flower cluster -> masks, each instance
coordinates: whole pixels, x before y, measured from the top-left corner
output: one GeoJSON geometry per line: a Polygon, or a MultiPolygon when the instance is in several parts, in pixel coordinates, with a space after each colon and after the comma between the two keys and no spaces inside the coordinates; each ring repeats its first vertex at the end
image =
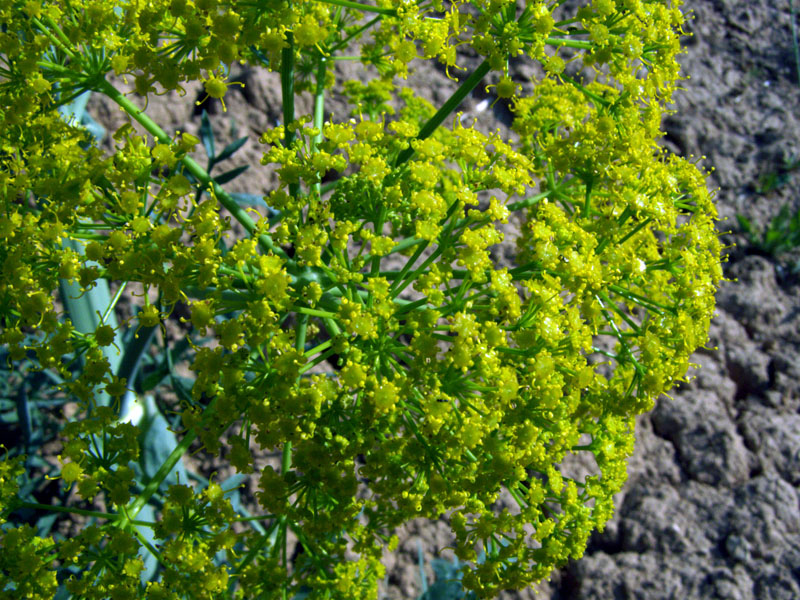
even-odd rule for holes
{"type": "MultiPolygon", "coordinates": [[[[508,0],[358,3],[341,1],[221,2],[214,0],[75,0],[69,3],[5,2],[0,39],[0,340],[13,359],[56,371],[82,412],[65,427],[61,477],[84,501],[105,500],[104,522],[67,541],[39,538],[26,526],[4,529],[2,574],[29,597],[51,597],[57,568],[72,568],[65,587],[78,597],[283,597],[302,590],[320,598],[375,598],[383,549],[395,546],[394,530],[411,519],[449,517],[456,555],[471,564],[462,581],[482,597],[526,587],[584,551],[589,534],[609,520],[633,445],[633,419],[686,374],[690,353],[705,342],[721,271],[713,205],[702,170],[657,148],[661,115],[677,83],[681,4],[652,0],[594,0],[570,15],[558,2],[508,0]],[[81,334],[53,300],[61,280],[88,291],[101,280],[140,283],[145,293],[133,327],[157,328],[180,304],[195,335],[214,337],[213,345],[188,336],[194,382],[179,395],[183,439],[152,481],[139,481],[132,465],[142,453],[137,428],[97,400],[99,391],[116,400],[137,385],[112,370],[103,350],[114,344],[116,328],[105,324],[81,334]],[[279,184],[263,198],[280,218],[254,217],[190,157],[201,140],[185,133],[170,137],[106,79],[111,73],[131,79],[137,95],[148,98],[200,80],[210,98],[224,99],[230,65],[238,60],[281,73],[285,122],[261,134],[262,164],[274,166],[279,184]],[[212,456],[224,456],[242,474],[258,471],[256,499],[265,512],[257,529],[243,534],[231,524],[244,520],[214,482],[201,491],[181,483],[157,490],[195,438],[212,456]],[[86,90],[106,95],[141,124],[148,136],[126,125],[114,133],[111,153],[100,151],[85,131],[60,117],[56,108],[86,90]],[[411,76],[416,59],[436,59],[450,71],[464,68],[464,45],[483,60],[444,106],[436,108],[407,88],[393,95],[397,79],[411,76]],[[511,136],[447,118],[485,77],[510,104],[514,118],[511,136]],[[380,76],[370,83],[336,81],[335,60],[358,42],[361,62],[380,76]],[[568,477],[560,467],[569,454],[591,453],[598,470],[580,479],[568,477]],[[353,105],[352,118],[324,120],[325,95],[338,94],[353,105]],[[539,63],[541,79],[518,82],[508,64],[519,56],[539,63]],[[253,448],[282,451],[281,467],[256,465],[253,448]],[[161,566],[157,579],[141,584],[142,555],[154,555],[161,566]],[[294,95],[305,90],[315,98],[312,114],[295,115],[294,95]],[[513,248],[513,259],[500,265],[496,251],[503,241],[513,248]],[[246,238],[230,241],[231,217],[247,230],[246,238]],[[160,511],[152,524],[136,518],[151,503],[160,511]],[[296,560],[287,558],[289,533],[297,543],[296,560]],[[520,226],[515,240],[508,239],[512,217],[520,226]]],[[[0,462],[0,517],[14,510],[16,462],[0,462]]]]}

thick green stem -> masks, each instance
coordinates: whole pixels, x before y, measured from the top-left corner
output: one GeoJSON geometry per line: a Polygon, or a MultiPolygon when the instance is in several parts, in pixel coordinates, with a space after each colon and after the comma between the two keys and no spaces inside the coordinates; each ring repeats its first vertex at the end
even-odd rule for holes
{"type": "MultiPolygon", "coordinates": [[[[193,429],[189,429],[185,434],[182,440],[178,443],[150,481],[134,501],[128,507],[126,511],[130,518],[134,518],[145,505],[172,471],[175,466],[182,458],[199,434],[193,429]]],[[[206,409],[202,419],[201,425],[207,421],[214,412],[215,397],[206,409]]]]}
{"type": "MultiPolygon", "coordinates": [[[[382,16],[377,16],[372,19],[357,29],[351,30],[348,35],[328,49],[331,55],[332,54],[340,49],[347,47],[351,40],[359,38],[361,34],[381,20],[382,16]]],[[[350,57],[338,57],[334,60],[350,60],[350,57]]],[[[360,55],[358,58],[360,61],[360,55]]]]}
{"type": "Polygon", "coordinates": [[[391,293],[397,296],[407,287],[419,278],[422,274],[426,272],[431,263],[435,261],[443,252],[442,246],[440,244],[429,257],[418,267],[401,279],[400,279],[394,283],[391,289],[391,293]]]}
{"type": "Polygon", "coordinates": [[[296,330],[296,342],[295,346],[297,351],[304,352],[305,348],[306,337],[309,318],[308,315],[302,314],[298,319],[296,330]]]}
{"type": "Polygon", "coordinates": [[[560,38],[547,38],[545,41],[546,44],[550,45],[580,49],[591,50],[595,45],[591,42],[587,41],[575,40],[560,38]]]}
{"type": "MultiPolygon", "coordinates": [[[[296,329],[296,333],[295,348],[300,352],[304,351],[309,317],[301,314],[298,318],[296,329]]],[[[281,550],[284,568],[288,568],[287,548],[288,540],[288,532],[290,524],[285,515],[279,519],[280,525],[280,533],[282,537],[281,550]]],[[[288,440],[284,443],[282,455],[281,472],[284,475],[291,470],[292,460],[292,442],[288,440]]],[[[287,599],[287,588],[284,584],[282,591],[282,598],[287,599]]]]}
{"type": "Polygon", "coordinates": [[[324,103],[325,83],[327,71],[327,57],[319,55],[316,76],[316,84],[314,106],[313,127],[320,132],[312,139],[312,149],[316,150],[317,146],[323,141],[322,130],[324,119],[324,103]]]}
{"type": "Polygon", "coordinates": [[[304,316],[313,316],[323,318],[336,318],[338,314],[328,311],[324,311],[305,307],[301,307],[293,306],[293,310],[298,313],[304,316]]]}
{"type": "Polygon", "coordinates": [[[423,239],[422,243],[412,256],[407,261],[389,290],[389,293],[393,298],[396,297],[405,286],[403,283],[414,264],[420,257],[428,246],[429,242],[423,239]]]}
{"type": "Polygon", "coordinates": [[[524,199],[514,203],[509,204],[506,208],[511,212],[515,212],[522,209],[527,208],[536,204],[543,199],[551,195],[553,193],[549,190],[524,199]]]}
{"type": "Polygon", "coordinates": [[[51,42],[62,50],[71,60],[75,61],[77,60],[75,51],[70,48],[70,41],[61,28],[52,19],[46,18],[48,23],[46,27],[38,18],[34,17],[33,16],[32,21],[51,42]],[[55,31],[58,35],[57,39],[50,31],[55,31]]]}
{"type": "MultiPolygon", "coordinates": [[[[296,335],[295,348],[302,353],[305,349],[305,345],[309,316],[306,314],[300,314],[296,326],[296,335]]],[[[282,473],[286,473],[291,469],[292,459],[292,445],[291,441],[286,441],[283,448],[282,461],[282,473]]]]}
{"type": "MultiPolygon", "coordinates": [[[[312,153],[316,153],[318,145],[323,141],[322,131],[324,119],[324,104],[325,82],[327,70],[327,60],[325,56],[321,55],[318,59],[316,78],[316,86],[314,102],[314,107],[313,126],[318,132],[311,141],[311,149],[312,153]]],[[[321,198],[321,182],[316,182],[314,186],[317,196],[321,198]]]]}
{"type": "MultiPolygon", "coordinates": [[[[418,140],[423,140],[430,136],[461,103],[473,89],[475,89],[491,68],[488,59],[482,62],[478,67],[459,87],[428,122],[425,123],[417,137],[418,140]]],[[[413,148],[409,146],[398,156],[395,166],[399,166],[406,162],[415,152],[413,148]]]]}
{"type": "Polygon", "coordinates": [[[164,559],[160,553],[139,530],[133,527],[131,531],[135,537],[136,536],[139,541],[163,567],[169,566],[169,562],[164,560],[164,559]]]}
{"type": "MultiPolygon", "coordinates": [[[[120,519],[121,515],[116,513],[108,513],[65,506],[51,505],[38,503],[24,502],[19,505],[19,508],[25,508],[34,510],[38,510],[73,514],[115,521],[120,519]]],[[[155,523],[144,521],[129,519],[128,522],[140,526],[153,527],[155,523]]]]}
{"type": "Polygon", "coordinates": [[[109,316],[114,309],[118,303],[127,285],[128,281],[126,280],[121,283],[119,287],[111,301],[103,314],[102,313],[101,319],[102,323],[106,323],[109,316]]]}
{"type": "Polygon", "coordinates": [[[621,286],[614,284],[609,284],[608,289],[629,301],[636,303],[649,310],[660,314],[663,312],[667,312],[671,314],[677,314],[676,308],[652,300],[644,296],[635,293],[621,286]]]}
{"type": "MultiPolygon", "coordinates": [[[[284,148],[291,148],[296,138],[296,131],[291,127],[295,119],[294,90],[295,49],[294,44],[293,34],[290,30],[286,35],[287,46],[282,50],[281,69],[281,81],[283,112],[283,122],[285,135],[284,140],[284,148]]],[[[289,192],[292,197],[297,197],[299,187],[299,183],[293,183],[289,185],[289,192]]]]}
{"type": "Polygon", "coordinates": [[[349,0],[317,0],[322,3],[346,8],[350,8],[364,12],[368,12],[391,16],[396,16],[398,12],[394,9],[384,8],[363,4],[349,0]]]}
{"type": "MultiPolygon", "coordinates": [[[[245,229],[252,236],[257,235],[257,226],[250,216],[205,170],[190,157],[186,156],[181,160],[187,171],[193,175],[203,186],[212,188],[217,199],[245,229]]],[[[106,95],[121,107],[161,143],[171,144],[172,140],[158,125],[124,95],[107,81],[103,80],[99,87],[98,91],[106,95]]],[[[257,239],[264,250],[287,259],[286,253],[280,248],[275,245],[268,234],[260,234],[257,239]]]]}

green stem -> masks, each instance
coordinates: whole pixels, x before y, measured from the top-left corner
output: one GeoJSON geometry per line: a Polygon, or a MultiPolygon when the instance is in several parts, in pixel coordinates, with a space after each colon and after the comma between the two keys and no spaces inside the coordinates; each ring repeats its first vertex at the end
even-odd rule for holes
{"type": "Polygon", "coordinates": [[[644,296],[635,293],[621,286],[614,284],[609,285],[609,290],[630,301],[638,304],[644,308],[660,314],[665,311],[671,314],[676,314],[676,309],[674,308],[652,300],[644,296]]]}
{"type": "Polygon", "coordinates": [[[318,354],[329,348],[332,344],[332,340],[329,339],[303,353],[306,358],[309,358],[318,354]]]}
{"type": "MultiPolygon", "coordinates": [[[[304,350],[309,317],[306,315],[300,315],[297,322],[295,348],[301,352],[304,350]]],[[[281,549],[284,568],[288,568],[287,552],[289,523],[285,515],[279,518],[280,525],[279,525],[282,538],[281,549]]],[[[282,454],[281,472],[284,476],[291,470],[292,462],[292,442],[288,440],[284,443],[282,454]]],[[[287,588],[285,584],[282,589],[283,598],[287,598],[287,588]]]]}
{"type": "Polygon", "coordinates": [[[36,66],[43,70],[59,73],[65,75],[69,75],[74,74],[74,71],[57,63],[45,60],[40,60],[36,62],[36,66]]]}
{"type": "Polygon", "coordinates": [[[576,17],[572,17],[574,18],[567,19],[554,23],[554,28],[557,29],[564,27],[564,26],[569,25],[573,23],[580,23],[581,21],[582,20],[576,17]]]}
{"type": "MultiPolygon", "coordinates": [[[[491,68],[487,59],[482,62],[477,68],[459,87],[428,122],[425,123],[417,137],[418,140],[423,140],[430,136],[461,103],[472,90],[475,89],[491,68]]],[[[408,146],[398,157],[395,164],[395,167],[399,166],[406,162],[415,152],[412,146],[408,146]]]]}
{"type": "MultiPolygon", "coordinates": [[[[371,27],[382,18],[378,15],[357,29],[353,30],[344,38],[329,48],[331,54],[336,51],[346,47],[352,39],[356,39],[360,37],[362,33],[371,27]]],[[[333,60],[339,60],[343,59],[350,60],[350,57],[337,57],[333,60]]]]}
{"type": "Polygon", "coordinates": [[[108,319],[111,312],[119,301],[127,285],[128,281],[127,280],[122,282],[122,283],[109,304],[104,313],[101,317],[101,322],[105,324],[107,319],[108,319]]]}
{"type": "Polygon", "coordinates": [[[338,61],[359,61],[363,60],[363,57],[354,55],[339,55],[341,56],[331,57],[331,60],[338,61]]]}
{"type": "Polygon", "coordinates": [[[552,190],[548,190],[508,205],[506,207],[510,212],[514,212],[532,206],[552,194],[552,190]]]}
{"type": "MultiPolygon", "coordinates": [[[[71,507],[28,502],[24,502],[19,505],[19,508],[66,513],[104,519],[111,521],[119,520],[122,515],[114,513],[108,513],[71,507]]],[[[153,527],[156,523],[131,519],[127,522],[140,526],[153,527]]]]}
{"type": "MultiPolygon", "coordinates": [[[[318,145],[323,141],[322,131],[324,119],[324,102],[325,82],[327,70],[327,58],[321,54],[318,59],[316,78],[316,85],[314,101],[314,106],[313,127],[318,130],[318,134],[314,136],[311,142],[311,153],[316,154],[318,145]]],[[[320,199],[321,197],[321,182],[316,182],[313,187],[320,199]]]]}
{"type": "MultiPolygon", "coordinates": [[[[165,461],[135,500],[128,506],[127,513],[130,517],[129,518],[135,517],[157,491],[161,484],[168,476],[175,466],[182,458],[198,435],[194,429],[190,429],[185,433],[183,438],[172,451],[165,461]]],[[[202,419],[201,425],[211,417],[214,412],[214,406],[216,402],[216,398],[214,398],[206,409],[202,419]]]]}
{"type": "Polygon", "coordinates": [[[76,61],[76,54],[73,50],[69,48],[70,41],[58,25],[47,17],[48,25],[46,26],[37,18],[33,16],[32,21],[53,44],[60,48],[71,60],[76,61]],[[53,35],[51,31],[55,31],[58,35],[58,39],[53,35]]]}
{"type": "MultiPolygon", "coordinates": [[[[281,69],[281,83],[283,110],[283,122],[285,135],[284,140],[284,148],[291,149],[296,137],[296,132],[291,126],[295,118],[294,85],[295,53],[294,41],[292,31],[286,33],[287,46],[282,50],[281,69]]],[[[289,192],[293,199],[297,197],[299,189],[299,183],[293,183],[289,185],[289,192]]]]}
{"type": "Polygon", "coordinates": [[[525,508],[528,504],[524,499],[518,488],[519,483],[518,482],[513,486],[506,486],[509,492],[518,504],[519,508],[525,508]]]}
{"type": "Polygon", "coordinates": [[[323,140],[322,130],[324,119],[324,100],[325,84],[327,69],[327,57],[320,55],[318,61],[316,76],[316,83],[314,104],[313,127],[320,131],[311,141],[311,146],[313,152],[323,140]]]}
{"type": "Polygon", "coordinates": [[[298,319],[296,330],[296,342],[295,346],[297,351],[304,352],[305,346],[308,323],[309,318],[307,314],[302,314],[298,319]]]}
{"type": "Polygon", "coordinates": [[[257,541],[249,550],[245,556],[234,568],[234,572],[238,575],[252,562],[261,550],[269,541],[273,531],[278,524],[278,520],[275,520],[265,533],[259,537],[257,541]]]}
{"type": "Polygon", "coordinates": [[[410,238],[406,238],[397,244],[390,250],[389,254],[399,253],[404,251],[416,245],[421,244],[425,244],[429,243],[426,240],[413,237],[408,237],[410,238]]]}
{"type": "Polygon", "coordinates": [[[381,14],[391,16],[396,16],[397,12],[396,9],[392,9],[372,6],[363,4],[349,0],[317,0],[321,3],[326,4],[359,10],[363,12],[367,12],[381,14]]]}
{"type": "MultiPolygon", "coordinates": [[[[218,200],[245,229],[252,236],[257,234],[257,226],[250,216],[203,168],[187,155],[181,161],[188,171],[200,182],[205,186],[212,188],[218,200]]],[[[172,140],[156,123],[126,97],[107,81],[103,80],[98,90],[115,102],[160,142],[171,145],[172,140]]],[[[264,250],[275,254],[286,259],[288,255],[280,248],[276,246],[268,234],[260,234],[257,239],[264,250]]]]}
{"type": "Polygon", "coordinates": [[[334,337],[340,334],[341,330],[333,318],[324,318],[323,321],[325,325],[326,329],[331,336],[334,337]]]}
{"type": "Polygon", "coordinates": [[[413,265],[420,257],[428,246],[429,242],[422,239],[422,243],[412,256],[406,263],[398,275],[397,278],[390,288],[389,293],[393,298],[396,297],[405,286],[399,287],[402,285],[413,265]]]}
{"type": "MultiPolygon", "coordinates": [[[[376,235],[382,235],[384,225],[387,214],[387,207],[384,205],[380,208],[377,220],[374,224],[374,230],[376,235]]],[[[371,276],[373,277],[377,276],[380,270],[380,265],[382,260],[382,256],[372,256],[368,253],[365,258],[365,264],[372,262],[371,263],[371,276]]],[[[371,306],[371,300],[370,302],[370,308],[371,306]]]]}
{"type": "Polygon", "coordinates": [[[593,48],[593,43],[588,41],[573,40],[560,38],[547,38],[545,41],[546,44],[551,45],[574,48],[579,49],[585,49],[589,50],[593,48]]]}
{"type": "Polygon", "coordinates": [[[147,548],[147,549],[161,565],[163,567],[169,566],[169,562],[164,560],[164,559],[160,553],[147,539],[138,529],[132,527],[132,532],[137,538],[141,544],[147,548]]]}
{"type": "Polygon", "coordinates": [[[440,244],[433,253],[417,268],[411,273],[401,280],[399,284],[394,286],[394,290],[392,292],[395,296],[399,295],[403,290],[419,278],[424,273],[428,270],[428,268],[443,252],[442,246],[440,244]]]}
{"type": "MultiPolygon", "coordinates": [[[[425,306],[428,302],[428,298],[422,298],[415,301],[405,301],[407,303],[397,310],[395,312],[395,316],[399,318],[404,314],[425,306]]],[[[400,299],[395,298],[394,301],[396,303],[400,303],[400,299]]]]}
{"type": "Polygon", "coordinates": [[[645,227],[652,221],[652,218],[647,218],[636,226],[634,229],[629,232],[623,237],[615,242],[615,245],[619,246],[635,235],[645,227]]]}
{"type": "Polygon", "coordinates": [[[230,520],[232,522],[256,522],[275,518],[275,515],[269,514],[263,515],[257,515],[242,517],[236,517],[230,520]]]}
{"type": "Polygon", "coordinates": [[[337,179],[337,180],[326,183],[322,185],[320,190],[320,194],[323,195],[335,189],[338,185],[343,179],[337,179]]]}
{"type": "Polygon", "coordinates": [[[406,264],[397,279],[390,288],[389,293],[394,297],[398,296],[408,285],[418,278],[420,273],[424,272],[432,262],[442,254],[443,254],[446,248],[454,238],[453,231],[462,223],[467,223],[463,219],[454,224],[451,219],[458,206],[455,201],[449,208],[446,216],[444,217],[443,222],[448,222],[445,228],[439,235],[439,243],[434,252],[425,261],[420,267],[416,268],[410,276],[408,274],[412,266],[428,246],[427,240],[419,247],[412,257],[406,264]],[[442,240],[448,240],[446,245],[442,240]]]}
{"type": "Polygon", "coordinates": [[[293,306],[292,310],[305,316],[312,316],[324,318],[336,318],[337,314],[332,312],[313,309],[305,307],[301,307],[293,306]]]}
{"type": "Polygon", "coordinates": [[[301,375],[304,374],[319,364],[320,364],[337,353],[336,349],[330,348],[325,352],[321,354],[315,358],[311,361],[307,363],[301,368],[299,372],[301,375]]]}

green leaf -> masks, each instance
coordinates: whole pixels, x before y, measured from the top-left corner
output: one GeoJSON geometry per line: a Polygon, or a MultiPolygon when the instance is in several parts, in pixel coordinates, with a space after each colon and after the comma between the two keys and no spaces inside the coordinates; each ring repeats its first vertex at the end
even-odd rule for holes
{"type": "Polygon", "coordinates": [[[141,388],[141,392],[145,393],[153,390],[168,376],[168,372],[160,369],[156,371],[148,374],[142,379],[141,388]]]}
{"type": "Polygon", "coordinates": [[[262,195],[245,193],[230,193],[231,197],[241,206],[253,206],[268,207],[262,195]]]}
{"type": "Polygon", "coordinates": [[[740,214],[737,214],[736,217],[738,223],[741,229],[752,236],[754,233],[752,225],[749,219],[740,214]]]}
{"type": "MultiPolygon", "coordinates": [[[[143,403],[137,400],[138,408],[142,410],[136,423],[140,430],[139,439],[141,451],[138,463],[132,464],[138,482],[147,482],[153,478],[178,444],[176,436],[169,428],[169,424],[158,408],[152,395],[145,395],[143,403]]],[[[188,476],[183,463],[179,461],[162,482],[160,488],[163,492],[171,485],[180,482],[187,482],[188,476]]],[[[141,545],[139,554],[146,566],[142,576],[142,583],[152,579],[158,569],[157,560],[141,545]]],[[[147,503],[138,514],[138,518],[145,521],[155,521],[155,509],[147,503]]],[[[152,544],[155,540],[152,527],[136,526],[140,534],[152,544]]]]}
{"type": "MultiPolygon", "coordinates": [[[[149,348],[155,337],[155,333],[159,327],[142,327],[129,343],[124,346],[123,356],[116,373],[118,377],[126,379],[131,387],[137,376],[143,359],[147,354],[149,348]]],[[[126,393],[121,402],[120,411],[120,415],[124,415],[127,409],[127,405],[130,395],[126,393]]]]}
{"type": "Polygon", "coordinates": [[[245,136],[234,141],[227,145],[220,154],[219,156],[215,157],[214,162],[216,164],[221,162],[229,158],[246,143],[249,137],[245,136]]]}
{"type": "Polygon", "coordinates": [[[23,384],[18,391],[16,401],[17,413],[25,441],[26,449],[30,444],[32,440],[32,426],[31,409],[26,390],[24,384],[23,384]]]}
{"type": "Polygon", "coordinates": [[[763,245],[765,250],[773,251],[777,249],[780,245],[781,234],[778,230],[772,229],[766,232],[764,238],[763,245]]]}
{"type": "MultiPolygon", "coordinates": [[[[63,303],[76,330],[81,333],[86,334],[93,333],[100,324],[100,315],[104,314],[111,303],[111,298],[108,283],[105,279],[97,279],[95,287],[84,292],[76,282],[69,282],[62,279],[60,283],[60,292],[63,303]]],[[[112,373],[116,373],[123,357],[112,344],[103,348],[103,353],[110,365],[112,373]]],[[[110,310],[105,324],[116,329],[115,342],[119,348],[122,341],[122,336],[113,310],[110,310]]],[[[84,254],[84,246],[80,241],[67,239],[63,245],[82,255],[84,254]]],[[[101,388],[96,394],[96,402],[101,406],[107,406],[111,404],[111,397],[101,388]]]]}
{"type": "Polygon", "coordinates": [[[248,169],[250,165],[242,165],[224,173],[221,175],[213,177],[217,184],[221,185],[230,181],[234,179],[244,172],[248,169]]]}
{"type": "Polygon", "coordinates": [[[208,115],[205,109],[202,111],[201,122],[199,133],[200,137],[206,151],[209,161],[208,171],[215,162],[215,139],[208,115]]]}
{"type": "Polygon", "coordinates": [[[59,112],[67,119],[74,116],[75,120],[75,124],[85,127],[95,138],[98,142],[102,141],[106,134],[105,128],[94,120],[86,110],[87,104],[92,92],[87,91],[70,98],[66,98],[64,103],[59,106],[59,112]]]}

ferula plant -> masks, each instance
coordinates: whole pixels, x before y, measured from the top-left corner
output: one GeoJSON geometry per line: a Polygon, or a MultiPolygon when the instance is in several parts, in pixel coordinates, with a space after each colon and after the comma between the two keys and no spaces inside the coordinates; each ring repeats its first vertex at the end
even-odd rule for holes
{"type": "Polygon", "coordinates": [[[660,121],[678,85],[682,12],[674,0],[465,0],[1,0],[0,5],[0,342],[12,372],[45,373],[72,410],[63,413],[57,487],[70,491],[58,505],[30,501],[30,461],[19,447],[6,447],[0,465],[0,598],[377,598],[383,554],[397,546],[396,529],[413,519],[446,520],[453,533],[450,547],[463,564],[463,586],[483,598],[532,585],[584,551],[590,534],[608,522],[634,446],[634,419],[687,373],[690,354],[706,341],[721,271],[715,209],[700,168],[659,148],[660,121]],[[156,96],[201,82],[204,95],[224,102],[236,64],[273,72],[280,81],[283,119],[260,135],[262,169],[274,171],[276,184],[262,199],[274,212],[248,208],[193,158],[201,140],[186,132],[167,132],[146,113],[156,96]],[[176,442],[160,463],[142,472],[143,421],[122,418],[122,400],[133,394],[173,398],[157,405],[176,442]],[[130,119],[102,146],[61,108],[87,92],[114,101],[130,119]],[[253,480],[249,504],[213,480],[174,477],[184,458],[199,452],[253,480]],[[514,116],[510,128],[489,133],[459,116],[461,102],[476,88],[489,88],[514,116]],[[456,91],[438,108],[413,90],[413,72],[424,60],[438,61],[456,91]],[[79,329],[68,303],[107,284],[116,291],[88,331],[79,329]],[[83,525],[71,538],[33,526],[31,515],[72,513],[83,525]],[[341,81],[340,60],[363,62],[364,81],[341,81]],[[132,347],[156,367],[131,371],[125,359],[132,347]],[[581,476],[568,476],[570,455],[592,457],[581,476]],[[114,305],[127,296],[137,308],[126,318],[114,305]],[[347,115],[325,111],[332,99],[350,106],[347,115]],[[524,62],[535,77],[523,81],[514,66],[524,62]],[[181,355],[190,377],[174,375],[181,355]]]}

